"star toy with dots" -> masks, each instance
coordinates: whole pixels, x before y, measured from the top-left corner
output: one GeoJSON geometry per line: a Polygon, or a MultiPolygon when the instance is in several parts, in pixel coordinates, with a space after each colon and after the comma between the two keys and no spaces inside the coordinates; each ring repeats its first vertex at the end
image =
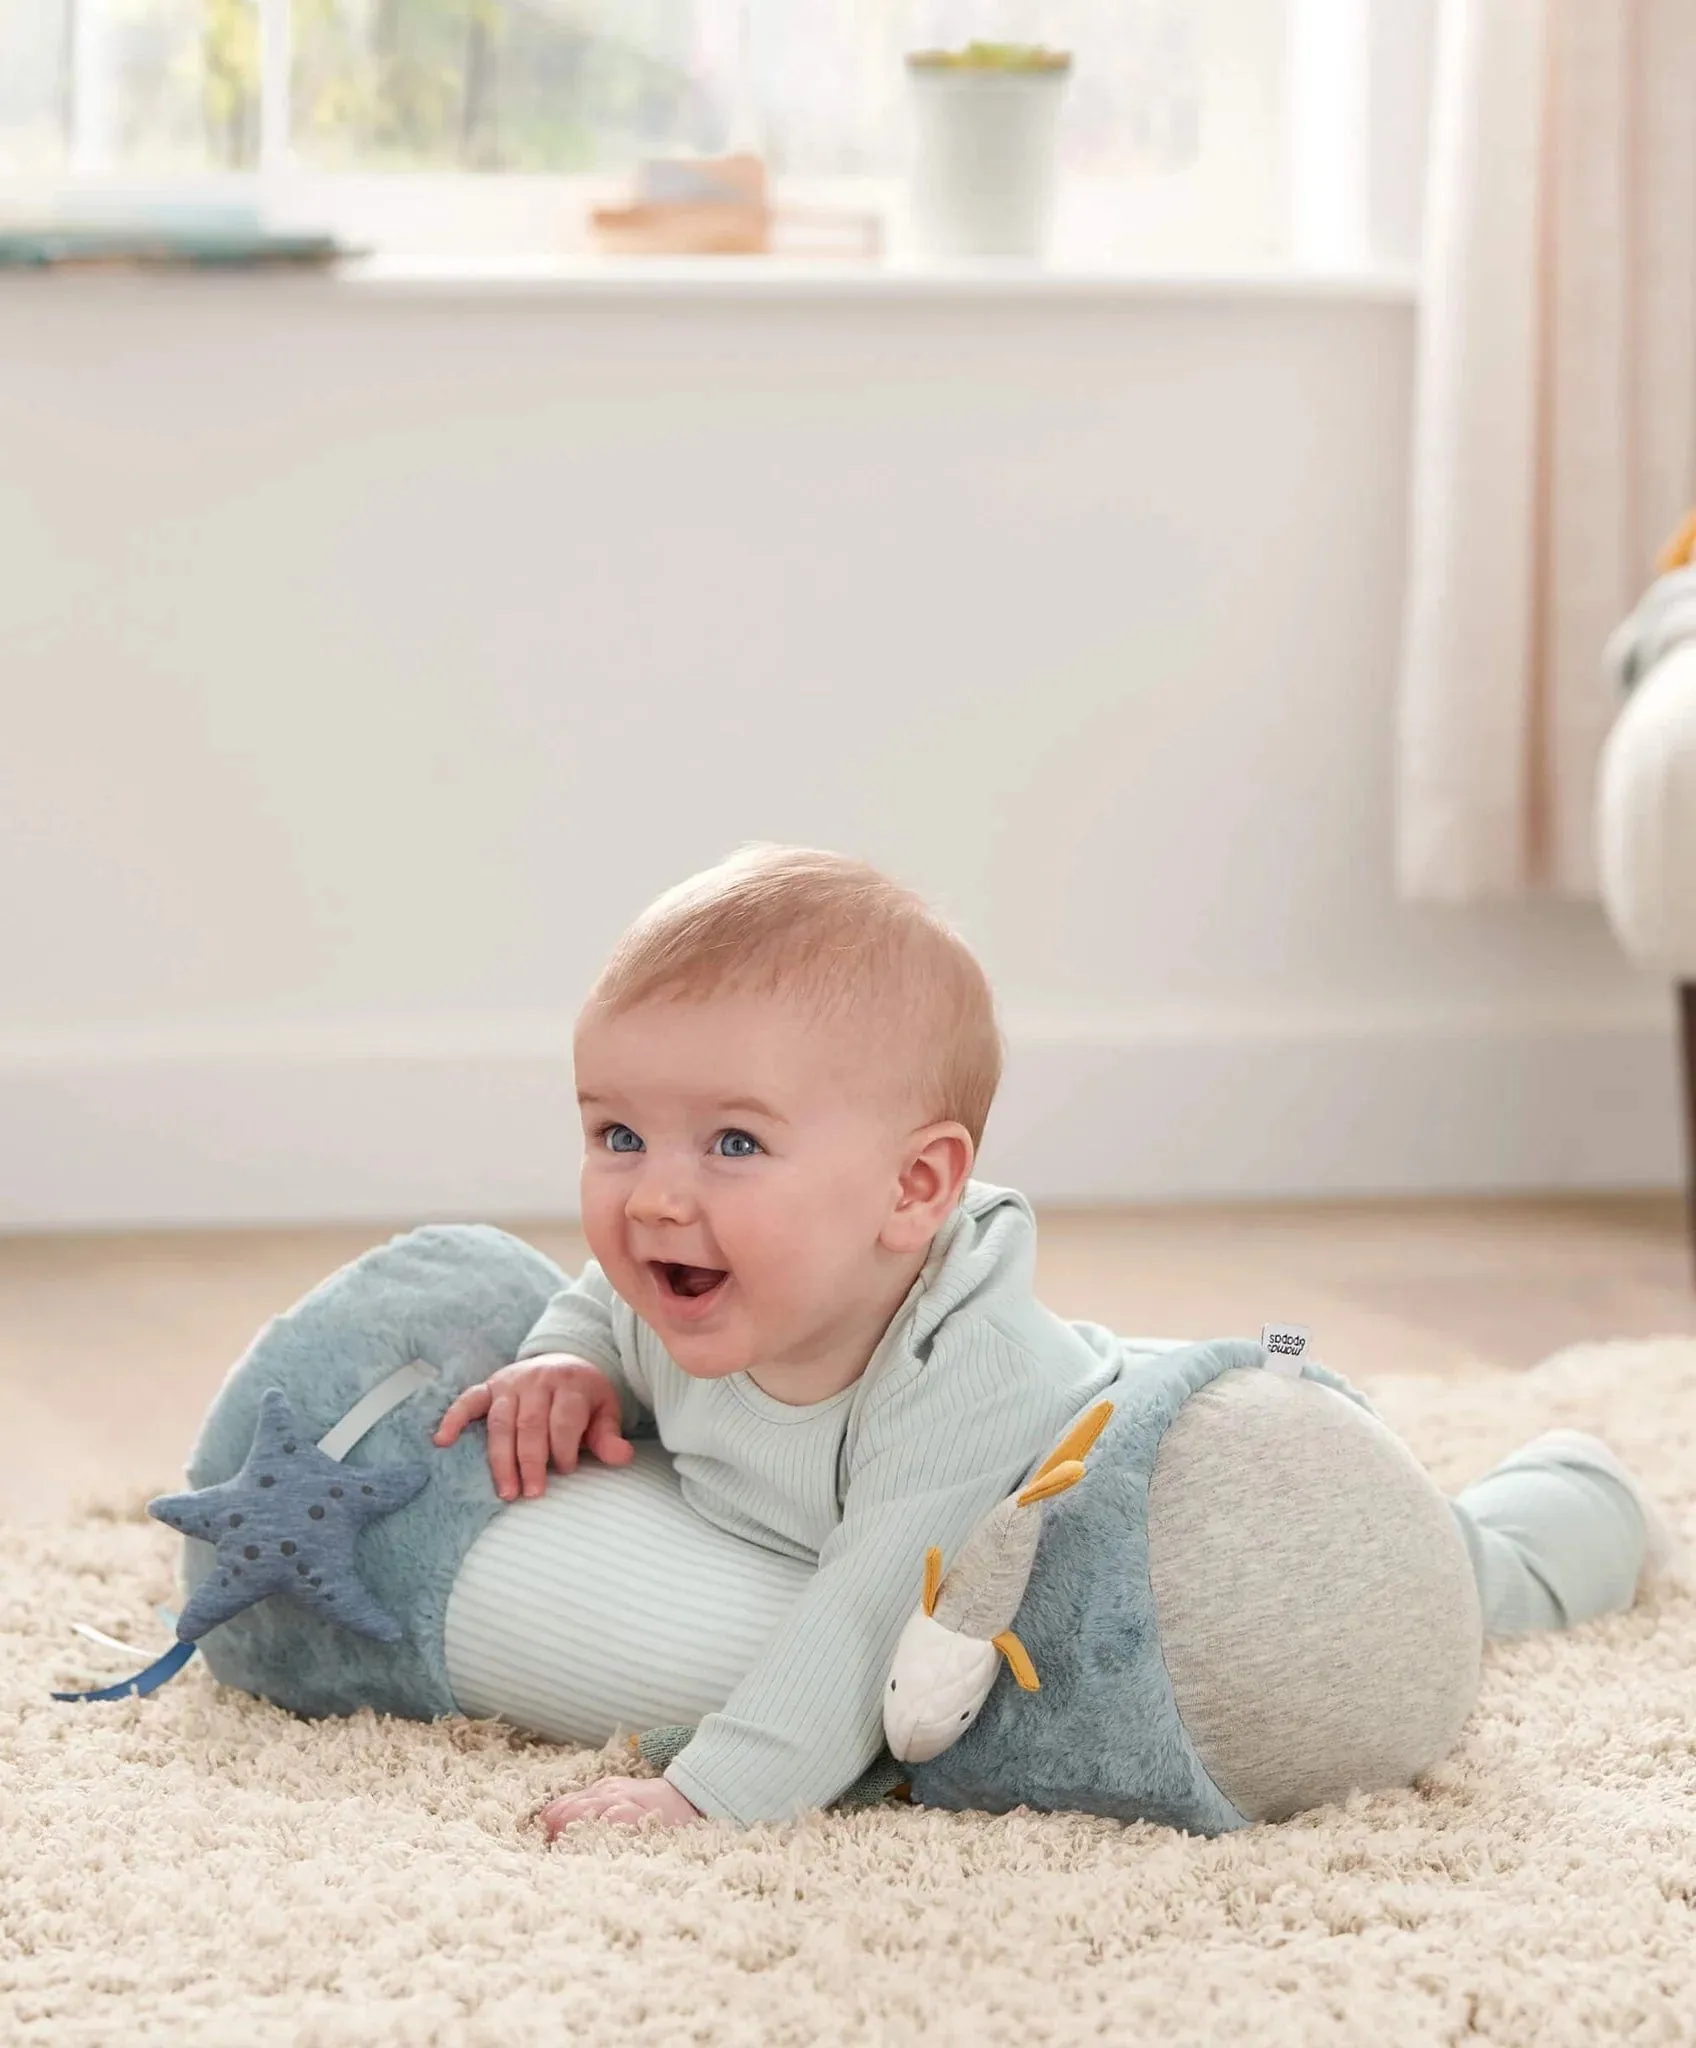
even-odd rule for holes
{"type": "Polygon", "coordinates": [[[316,1444],[284,1393],[272,1387],[262,1397],[252,1445],[240,1470],[230,1479],[195,1491],[163,1496],[148,1503],[148,1513],[181,1533],[215,1546],[215,1560],[176,1618],[176,1645],[136,1677],[94,1692],[54,1694],[59,1699],[113,1699],[154,1690],[189,1660],[200,1637],[270,1594],[287,1596],[309,1611],[385,1644],[399,1643],[405,1634],[399,1622],[373,1598],[357,1572],[353,1547],[361,1529],[411,1502],[427,1485],[431,1470],[425,1463],[350,1469],[339,1455],[381,1411],[423,1380],[421,1367],[404,1367],[368,1399],[370,1413],[352,1415],[316,1444]]]}
{"type": "Polygon", "coordinates": [[[177,1619],[178,1640],[192,1641],[263,1597],[277,1592],[374,1640],[394,1644],[403,1636],[399,1623],[371,1597],[354,1568],[353,1545],[360,1528],[412,1501],[428,1482],[429,1468],[422,1464],[353,1471],[312,1444],[285,1395],[274,1387],[263,1396],[252,1446],[240,1471],[231,1479],[195,1492],[164,1496],[148,1503],[148,1513],[179,1532],[216,1545],[216,1566],[198,1586],[177,1619]]]}

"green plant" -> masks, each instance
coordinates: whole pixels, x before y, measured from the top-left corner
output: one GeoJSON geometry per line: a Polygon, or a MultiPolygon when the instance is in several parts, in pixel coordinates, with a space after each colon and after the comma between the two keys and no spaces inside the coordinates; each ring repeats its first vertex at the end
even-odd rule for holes
{"type": "Polygon", "coordinates": [[[1017,72],[1052,72],[1067,69],[1072,61],[1069,53],[1051,50],[1039,45],[973,42],[957,50],[934,49],[912,53],[907,60],[911,67],[929,70],[1017,72]]]}

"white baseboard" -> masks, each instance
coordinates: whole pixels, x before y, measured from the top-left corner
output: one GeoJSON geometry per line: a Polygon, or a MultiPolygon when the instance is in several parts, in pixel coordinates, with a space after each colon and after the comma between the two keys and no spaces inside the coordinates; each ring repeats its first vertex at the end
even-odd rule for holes
{"type": "MultiPolygon", "coordinates": [[[[1047,1203],[1091,1203],[1674,1186],[1681,1176],[1681,1121],[1669,1014],[1540,1019],[1207,1020],[1111,1034],[1017,1032],[980,1170],[1047,1203]]],[[[417,1027],[339,1026],[297,1031],[0,1041],[0,1230],[539,1216],[572,1213],[579,1145],[562,1022],[496,1018],[417,1027]]]]}
{"type": "Polygon", "coordinates": [[[985,1169],[1053,1204],[1654,1188],[1678,1185],[1683,1171],[1678,1079],[1670,1004],[1665,1016],[1499,1022],[1436,1017],[1397,1024],[1324,1021],[1183,1032],[1163,1029],[1114,1042],[1051,1038],[1018,1044],[985,1146],[985,1169]]]}

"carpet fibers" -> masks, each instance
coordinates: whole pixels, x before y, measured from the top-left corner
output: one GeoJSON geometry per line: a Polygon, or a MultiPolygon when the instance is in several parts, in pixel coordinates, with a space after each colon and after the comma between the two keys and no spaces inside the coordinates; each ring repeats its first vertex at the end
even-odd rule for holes
{"type": "MultiPolygon", "coordinates": [[[[1630,1615],[1491,1651],[1481,1703],[1457,1752],[1418,1787],[1212,1842],[1074,1817],[974,1818],[898,1808],[739,1833],[707,1826],[666,1837],[581,1829],[549,1851],[521,1817],[549,1795],[598,1775],[605,1759],[531,1742],[489,1724],[305,1723],[213,1686],[197,1665],[155,1698],[100,1707],[51,1704],[46,1689],[118,1676],[119,1661],[67,1632],[75,1617],[131,1640],[159,1641],[150,1605],[170,1597],[174,1540],[133,1508],[4,1533],[0,1576],[0,2039],[10,2044],[144,2040],[247,2044],[1011,2042],[1525,2043],[1696,2043],[1696,1597],[1655,1587],[1630,1615]]],[[[1444,1485],[1459,1486],[1528,1434],[1560,1422],[1604,1433],[1656,1489],[1687,1538],[1696,1535],[1696,1341],[1670,1340],[1572,1350],[1524,1376],[1376,1382],[1371,1391],[1444,1485]]]]}

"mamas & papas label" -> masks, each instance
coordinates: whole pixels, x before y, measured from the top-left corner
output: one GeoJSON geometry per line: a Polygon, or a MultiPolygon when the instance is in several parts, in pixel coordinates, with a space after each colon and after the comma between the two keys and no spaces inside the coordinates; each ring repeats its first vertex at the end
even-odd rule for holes
{"type": "Polygon", "coordinates": [[[1286,1323],[1267,1323],[1262,1327],[1261,1342],[1268,1354],[1267,1369],[1292,1378],[1300,1377],[1303,1361],[1308,1357],[1311,1347],[1311,1331],[1308,1326],[1286,1323]]]}

